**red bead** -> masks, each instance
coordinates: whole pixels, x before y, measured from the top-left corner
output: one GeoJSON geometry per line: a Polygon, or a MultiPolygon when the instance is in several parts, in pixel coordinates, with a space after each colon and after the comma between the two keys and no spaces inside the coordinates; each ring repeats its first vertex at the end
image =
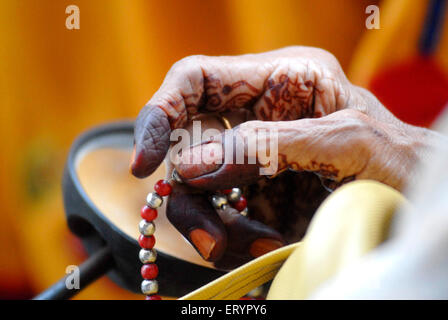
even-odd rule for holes
{"type": "Polygon", "coordinates": [[[141,267],[141,274],[143,278],[148,280],[157,278],[158,272],[158,268],[156,264],[152,263],[148,264],[146,264],[141,267]]]}
{"type": "Polygon", "coordinates": [[[166,196],[172,193],[172,187],[170,184],[167,180],[160,180],[155,184],[154,188],[155,192],[159,194],[161,196],[166,196]]]}
{"type": "Polygon", "coordinates": [[[148,236],[140,235],[138,241],[140,246],[145,249],[151,249],[154,247],[155,241],[155,237],[153,236],[148,236]]]}
{"type": "Polygon", "coordinates": [[[233,204],[233,206],[236,210],[241,211],[242,211],[246,208],[247,204],[247,202],[243,195],[241,196],[239,200],[233,204]]]}
{"type": "Polygon", "coordinates": [[[142,207],[141,212],[141,216],[144,220],[148,221],[152,221],[156,219],[157,217],[157,210],[145,205],[145,206],[142,207]]]}
{"type": "Polygon", "coordinates": [[[156,294],[152,295],[150,295],[146,296],[145,300],[162,300],[160,296],[156,294]]]}

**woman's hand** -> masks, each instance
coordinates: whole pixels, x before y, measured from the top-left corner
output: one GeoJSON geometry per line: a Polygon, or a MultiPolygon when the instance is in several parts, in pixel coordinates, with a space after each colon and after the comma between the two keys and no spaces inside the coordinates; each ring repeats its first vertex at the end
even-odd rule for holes
{"type": "MultiPolygon", "coordinates": [[[[161,87],[139,114],[135,127],[135,152],[131,167],[134,175],[141,178],[148,176],[160,165],[169,150],[171,130],[187,126],[192,118],[204,113],[235,113],[239,110],[247,110],[255,121],[244,122],[233,129],[235,136],[240,137],[246,154],[248,146],[258,142],[253,132],[275,129],[278,133],[278,172],[288,168],[303,174],[275,178],[276,182],[260,182],[259,166],[262,161],[257,157],[256,165],[220,163],[221,157],[214,163],[190,164],[187,160],[196,152],[220,155],[219,151],[234,148],[218,137],[204,143],[205,148],[194,147],[182,153],[176,168],[186,184],[176,187],[168,203],[167,217],[185,237],[191,241],[205,259],[218,262],[226,268],[285,244],[285,238],[277,231],[258,221],[250,220],[233,212],[216,214],[205,194],[196,189],[214,190],[244,185],[282,185],[281,179],[289,179],[288,186],[296,189],[284,188],[283,194],[261,194],[261,187],[251,189],[252,199],[259,201],[261,196],[288,200],[290,205],[299,195],[285,198],[285,194],[293,194],[305,184],[307,193],[300,199],[307,216],[311,214],[326,195],[326,191],[316,183],[316,174],[328,189],[332,189],[341,183],[355,179],[375,179],[398,189],[402,189],[415,163],[422,157],[421,147],[426,145],[428,131],[407,125],[397,119],[369,92],[353,85],[348,81],[335,57],[324,50],[305,47],[292,47],[266,53],[231,57],[192,56],[177,62],[168,73],[161,87]]],[[[255,200],[248,204],[253,215],[265,217],[270,214],[258,214],[255,200]]],[[[294,210],[296,221],[301,211],[294,210]]],[[[279,207],[270,206],[274,211],[279,207]]],[[[270,216],[279,217],[279,213],[270,216]]]]}

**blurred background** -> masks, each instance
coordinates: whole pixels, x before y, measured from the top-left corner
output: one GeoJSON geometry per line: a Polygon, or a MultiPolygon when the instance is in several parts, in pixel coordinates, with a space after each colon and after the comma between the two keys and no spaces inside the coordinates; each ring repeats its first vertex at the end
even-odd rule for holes
{"type": "MultiPolygon", "coordinates": [[[[404,121],[423,126],[430,126],[448,100],[448,25],[445,21],[447,7],[444,0],[390,0],[382,1],[338,0],[276,0],[175,1],[165,0],[146,1],[140,0],[1,0],[0,5],[0,155],[0,299],[30,298],[63,276],[67,265],[79,264],[86,256],[78,240],[71,235],[65,223],[60,185],[65,159],[72,142],[83,131],[98,124],[124,118],[133,119],[157,89],[172,64],[185,56],[194,54],[229,55],[260,52],[292,45],[303,45],[321,47],[334,53],[352,82],[372,90],[387,107],[404,121]],[[78,5],[80,12],[80,30],[68,30],[65,25],[67,5],[78,5]],[[380,9],[380,29],[367,29],[365,21],[370,14],[365,12],[368,5],[377,5],[380,9]]],[[[141,299],[103,277],[76,297],[83,299],[141,299]]]]}

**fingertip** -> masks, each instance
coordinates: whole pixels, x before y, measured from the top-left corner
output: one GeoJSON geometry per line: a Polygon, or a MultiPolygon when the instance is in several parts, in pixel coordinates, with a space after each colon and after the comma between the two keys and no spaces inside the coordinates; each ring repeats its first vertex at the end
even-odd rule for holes
{"type": "Polygon", "coordinates": [[[205,260],[210,261],[215,261],[219,255],[215,249],[217,240],[216,242],[215,238],[211,234],[206,231],[202,229],[198,228],[190,232],[189,236],[190,240],[196,249],[205,260]]]}
{"type": "Polygon", "coordinates": [[[201,256],[204,260],[212,262],[219,260],[224,253],[227,245],[227,234],[224,226],[205,195],[200,193],[191,193],[190,189],[184,186],[176,185],[173,189],[167,204],[167,218],[178,231],[188,240],[201,256]]]}
{"type": "Polygon", "coordinates": [[[154,172],[158,167],[163,160],[164,157],[152,157],[145,154],[144,149],[139,152],[135,151],[133,157],[131,161],[130,170],[133,175],[138,178],[145,178],[154,172]]]}
{"type": "Polygon", "coordinates": [[[277,239],[269,238],[258,238],[250,245],[249,250],[250,255],[256,258],[270,252],[280,248],[280,247],[285,246],[283,242],[277,239]]]}
{"type": "Polygon", "coordinates": [[[222,144],[213,142],[211,143],[204,142],[202,143],[182,151],[182,155],[176,155],[175,167],[180,176],[184,179],[193,179],[215,171],[222,165],[223,159],[222,144]]]}
{"type": "Polygon", "coordinates": [[[228,244],[225,259],[227,261],[220,261],[218,266],[235,267],[241,264],[284,246],[286,243],[280,233],[274,229],[256,220],[248,218],[240,214],[236,209],[230,207],[226,210],[220,211],[220,216],[223,221],[227,231],[228,237],[228,244]]]}
{"type": "Polygon", "coordinates": [[[137,157],[136,146],[134,145],[131,157],[129,168],[131,174],[138,178],[144,178],[150,174],[148,172],[148,175],[145,168],[146,167],[142,165],[143,161],[142,160],[143,156],[141,152],[137,157]]]}

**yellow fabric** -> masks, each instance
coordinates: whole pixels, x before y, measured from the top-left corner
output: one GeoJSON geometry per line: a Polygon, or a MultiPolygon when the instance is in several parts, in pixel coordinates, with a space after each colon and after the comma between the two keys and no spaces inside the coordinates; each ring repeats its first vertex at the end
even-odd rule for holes
{"type": "Polygon", "coordinates": [[[268,299],[305,299],[320,285],[343,268],[376,247],[388,237],[390,223],[396,208],[404,202],[404,198],[398,191],[378,182],[370,181],[356,181],[340,188],[323,203],[314,217],[303,241],[303,245],[290,256],[277,275],[269,291],[268,299]]]}
{"type": "Polygon", "coordinates": [[[251,290],[275,277],[268,295],[268,299],[305,299],[320,285],[343,268],[377,246],[387,238],[391,220],[397,207],[404,203],[404,197],[397,191],[381,183],[366,180],[353,182],[340,188],[327,198],[315,214],[307,233],[303,241],[279,249],[256,259],[242,266],[201,288],[181,298],[182,300],[229,299],[236,299],[242,297],[251,290]]]}
{"type": "Polygon", "coordinates": [[[295,249],[300,247],[302,243],[295,243],[271,252],[252,261],[234,270],[206,285],[179,299],[180,300],[228,300],[237,299],[243,296],[253,289],[267,282],[273,278],[280,268],[282,264],[295,249]]]}

